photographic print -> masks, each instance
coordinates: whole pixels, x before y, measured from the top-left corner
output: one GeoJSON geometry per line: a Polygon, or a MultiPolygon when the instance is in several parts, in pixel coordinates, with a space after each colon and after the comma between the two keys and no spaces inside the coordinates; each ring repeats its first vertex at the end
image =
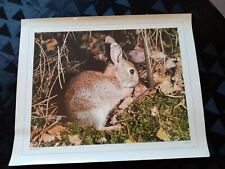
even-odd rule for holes
{"type": "Polygon", "coordinates": [[[79,17],[40,19],[28,19],[22,20],[18,71],[15,127],[15,137],[10,165],[50,164],[138,160],[201,157],[209,156],[205,134],[204,117],[201,95],[201,91],[194,42],[191,25],[191,15],[187,14],[174,15],[109,16],[97,17],[79,17]]]}
{"type": "Polygon", "coordinates": [[[78,145],[130,143],[190,140],[189,128],[185,92],[182,69],[181,56],[179,41],[179,36],[177,28],[154,28],[152,29],[118,30],[104,31],[59,32],[35,33],[33,81],[31,129],[31,146],[34,147],[78,145]]]}

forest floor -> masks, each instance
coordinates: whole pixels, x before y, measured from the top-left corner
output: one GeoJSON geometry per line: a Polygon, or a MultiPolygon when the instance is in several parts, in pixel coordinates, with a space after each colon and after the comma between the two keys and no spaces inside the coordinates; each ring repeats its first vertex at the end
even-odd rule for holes
{"type": "MultiPolygon", "coordinates": [[[[176,29],[170,29],[164,30],[164,37],[163,34],[163,29],[149,31],[149,35],[159,48],[164,45],[163,51],[168,53],[172,50],[169,55],[165,55],[161,52],[156,53],[151,62],[153,68],[154,88],[148,88],[148,81],[147,76],[146,63],[135,63],[140,78],[140,82],[135,88],[133,93],[130,97],[126,98],[109,114],[106,126],[116,125],[120,125],[121,129],[117,131],[98,131],[93,128],[84,128],[76,126],[73,122],[64,120],[66,116],[58,114],[59,103],[57,103],[58,91],[64,88],[63,84],[66,83],[66,73],[71,74],[71,71],[78,73],[86,69],[82,66],[84,62],[79,59],[71,62],[71,57],[69,54],[72,50],[68,49],[70,45],[67,39],[75,36],[67,33],[49,34],[39,34],[35,36],[36,41],[34,67],[32,114],[31,125],[31,147],[45,147],[60,146],[79,145],[102,144],[135,143],[148,142],[177,141],[190,140],[190,135],[186,102],[180,52],[176,29]],[[161,32],[161,43],[157,42],[159,38],[160,30],[161,32]],[[47,41],[42,39],[47,36],[47,41]]],[[[78,48],[87,49],[89,53],[94,54],[97,58],[107,62],[105,44],[100,40],[103,36],[98,31],[96,34],[92,33],[92,37],[96,35],[95,39],[85,41],[89,36],[84,33],[79,37],[77,33],[75,37],[82,39],[77,43],[78,48]]],[[[119,44],[128,51],[133,49],[139,43],[143,42],[143,39],[137,40],[138,36],[134,36],[135,43],[132,47],[127,47],[130,39],[122,40],[119,44]]],[[[144,53],[141,49],[144,45],[139,45],[140,47],[135,49],[133,57],[138,57],[144,53]]],[[[123,32],[118,35],[114,32],[114,36],[125,35],[133,36],[136,33],[132,31],[123,32]]],[[[101,33],[106,35],[106,32],[101,33]]]]}

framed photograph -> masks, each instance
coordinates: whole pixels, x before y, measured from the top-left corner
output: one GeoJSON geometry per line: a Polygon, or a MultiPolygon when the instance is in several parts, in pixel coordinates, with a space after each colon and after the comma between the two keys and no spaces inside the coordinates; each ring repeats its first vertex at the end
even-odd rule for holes
{"type": "Polygon", "coordinates": [[[205,128],[200,83],[195,49],[192,31],[190,14],[177,14],[175,15],[159,15],[80,17],[41,19],[26,19],[21,21],[21,33],[18,72],[15,130],[14,145],[10,165],[50,164],[138,160],[201,157],[209,156],[205,133],[205,128]]]}

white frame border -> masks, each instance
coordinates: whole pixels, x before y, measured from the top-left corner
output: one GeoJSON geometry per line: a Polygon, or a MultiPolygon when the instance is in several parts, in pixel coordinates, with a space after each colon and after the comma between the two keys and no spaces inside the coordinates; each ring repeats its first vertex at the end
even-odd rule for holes
{"type": "Polygon", "coordinates": [[[153,15],[113,16],[91,17],[73,17],[63,18],[41,19],[28,19],[22,20],[21,27],[21,31],[20,48],[18,70],[16,110],[15,138],[11,160],[9,165],[51,164],[62,163],[73,163],[92,162],[115,161],[139,160],[156,159],[180,158],[197,157],[204,157],[209,156],[206,139],[204,117],[200,84],[196,55],[193,36],[191,22],[191,14],[169,14],[167,15],[153,15]],[[30,148],[30,125],[31,113],[32,91],[33,60],[34,46],[34,33],[39,32],[53,32],[103,30],[141,29],[142,28],[177,28],[179,33],[179,40],[181,52],[183,71],[188,112],[191,141],[186,141],[160,142],[142,143],[124,144],[90,145],[59,147],[30,148]]]}

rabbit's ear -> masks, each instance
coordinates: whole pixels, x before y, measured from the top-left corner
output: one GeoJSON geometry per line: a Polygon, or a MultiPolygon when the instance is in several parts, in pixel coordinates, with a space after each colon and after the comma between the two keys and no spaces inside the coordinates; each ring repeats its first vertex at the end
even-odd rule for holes
{"type": "Polygon", "coordinates": [[[118,64],[122,59],[122,48],[116,43],[112,43],[110,46],[110,53],[111,59],[114,64],[118,64]]]}

